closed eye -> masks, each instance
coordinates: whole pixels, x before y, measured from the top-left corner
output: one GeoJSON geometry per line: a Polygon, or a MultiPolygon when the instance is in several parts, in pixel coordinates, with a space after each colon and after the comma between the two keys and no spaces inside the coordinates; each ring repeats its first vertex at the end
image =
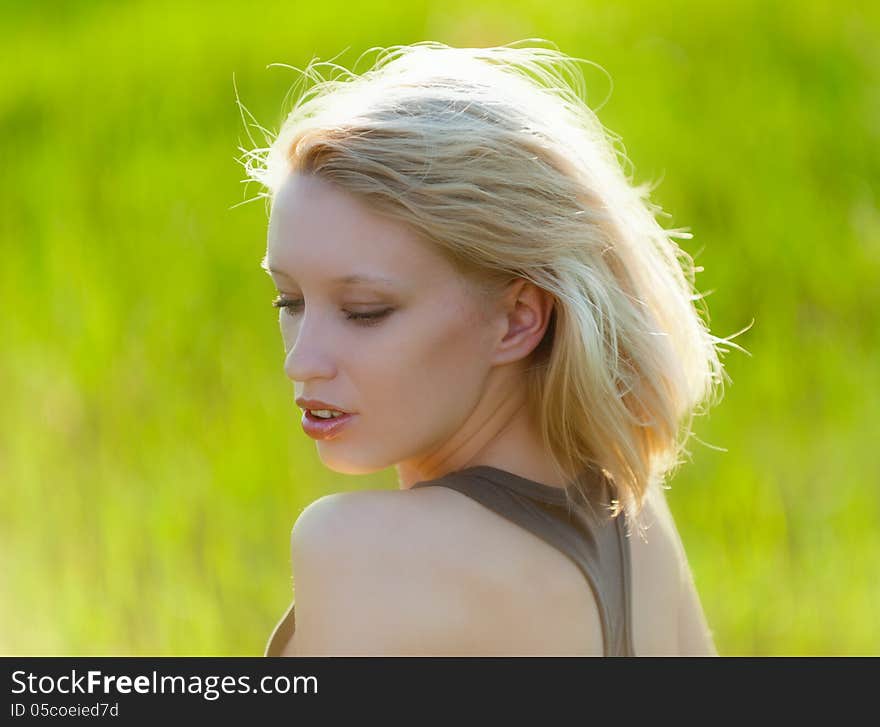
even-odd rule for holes
{"type": "MultiPolygon", "coordinates": [[[[361,325],[370,325],[374,324],[391,313],[395,309],[391,308],[387,308],[379,311],[363,312],[356,312],[343,310],[347,319],[352,320],[359,321],[361,325]]],[[[303,301],[299,299],[292,299],[279,295],[272,302],[273,307],[286,309],[286,313],[291,316],[296,316],[301,310],[303,305],[303,301]]]]}

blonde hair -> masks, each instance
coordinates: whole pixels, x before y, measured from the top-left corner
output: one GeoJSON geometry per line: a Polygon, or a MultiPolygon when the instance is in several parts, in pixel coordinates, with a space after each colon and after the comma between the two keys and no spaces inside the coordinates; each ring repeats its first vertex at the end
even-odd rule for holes
{"type": "Polygon", "coordinates": [[[404,222],[432,243],[457,269],[483,284],[482,292],[493,296],[506,282],[523,277],[553,295],[554,308],[545,338],[532,354],[526,374],[531,413],[539,420],[545,446],[561,476],[572,479],[588,465],[600,468],[617,486],[611,514],[638,514],[648,490],[670,476],[682,462],[694,415],[715,402],[726,374],[718,356],[723,340],[712,335],[699,314],[706,311],[702,296],[693,294],[695,263],[672,239],[692,237],[687,231],[663,229],[654,218],[661,208],[649,202],[650,185],[634,185],[618,163],[615,141],[583,99],[583,80],[573,58],[555,49],[523,46],[526,41],[491,48],[456,48],[428,41],[381,49],[373,68],[359,75],[329,63],[310,63],[303,76],[316,82],[298,98],[274,140],[264,128],[269,146],[242,151],[247,176],[265,186],[268,201],[291,171],[316,175],[369,202],[373,210],[404,222]],[[325,80],[316,69],[323,64],[343,72],[325,80]]]}

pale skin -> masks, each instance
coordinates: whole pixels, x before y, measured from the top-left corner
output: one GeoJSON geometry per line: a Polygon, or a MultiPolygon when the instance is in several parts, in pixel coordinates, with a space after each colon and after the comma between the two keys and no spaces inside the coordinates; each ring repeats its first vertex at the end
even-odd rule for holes
{"type": "MultiPolygon", "coordinates": [[[[331,471],[365,475],[395,466],[400,490],[343,492],[321,498],[301,513],[292,532],[292,562],[296,587],[296,630],[285,655],[377,654],[402,655],[602,654],[602,638],[597,607],[583,576],[566,556],[531,534],[457,492],[442,488],[408,489],[415,483],[474,465],[490,465],[551,486],[562,487],[526,407],[524,370],[548,327],[554,299],[525,279],[513,280],[496,299],[486,300],[449,262],[405,224],[377,214],[361,201],[318,178],[292,173],[274,196],[265,263],[281,296],[293,304],[278,311],[285,352],[284,371],[294,385],[294,395],[323,400],[355,415],[337,438],[316,441],[319,458],[331,471]],[[333,280],[350,274],[384,279],[342,284],[333,280]],[[372,320],[351,319],[351,314],[376,315],[372,320]]],[[[715,653],[674,524],[661,498],[644,509],[657,523],[657,538],[632,547],[634,597],[646,589],[648,601],[661,589],[667,596],[661,613],[641,620],[633,613],[636,653],[715,653]]]]}

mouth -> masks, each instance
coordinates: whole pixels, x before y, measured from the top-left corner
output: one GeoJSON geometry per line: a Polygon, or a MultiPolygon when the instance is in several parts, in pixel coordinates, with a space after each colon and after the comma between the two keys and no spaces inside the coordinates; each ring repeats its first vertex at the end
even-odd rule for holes
{"type": "Polygon", "coordinates": [[[333,438],[339,435],[340,431],[353,419],[354,414],[344,413],[334,417],[324,418],[314,415],[311,410],[306,409],[303,413],[301,424],[306,434],[310,437],[317,440],[325,440],[333,438]]]}

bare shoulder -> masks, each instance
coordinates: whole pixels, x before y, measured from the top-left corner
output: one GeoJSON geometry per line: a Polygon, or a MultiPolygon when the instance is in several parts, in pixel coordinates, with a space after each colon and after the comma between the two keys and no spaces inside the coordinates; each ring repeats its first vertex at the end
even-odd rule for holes
{"type": "Polygon", "coordinates": [[[399,562],[408,559],[426,567],[446,564],[453,560],[456,552],[467,552],[467,545],[458,538],[468,532],[434,488],[409,491],[382,490],[334,493],[320,498],[305,508],[297,520],[291,534],[291,549],[315,557],[335,557],[343,553],[350,555],[354,549],[366,547],[371,558],[377,555],[392,557],[399,562]]]}
{"type": "Polygon", "coordinates": [[[461,642],[462,625],[473,619],[474,575],[476,568],[465,555],[469,550],[453,530],[444,530],[444,509],[431,512],[431,502],[439,498],[429,491],[368,491],[337,493],[320,498],[306,508],[298,518],[290,538],[297,613],[296,654],[304,655],[433,655],[464,652],[480,644],[461,642]]]}
{"type": "MultiPolygon", "coordinates": [[[[304,655],[337,654],[483,655],[553,652],[545,634],[523,630],[522,623],[533,620],[539,603],[555,600],[544,588],[548,573],[541,556],[551,559],[555,568],[565,568],[565,557],[530,534],[459,493],[439,486],[408,491],[370,491],[338,493],[320,498],[303,511],[293,529],[291,540],[297,615],[297,653],[304,655]]],[[[581,580],[578,593],[589,595],[581,580]]]]}

